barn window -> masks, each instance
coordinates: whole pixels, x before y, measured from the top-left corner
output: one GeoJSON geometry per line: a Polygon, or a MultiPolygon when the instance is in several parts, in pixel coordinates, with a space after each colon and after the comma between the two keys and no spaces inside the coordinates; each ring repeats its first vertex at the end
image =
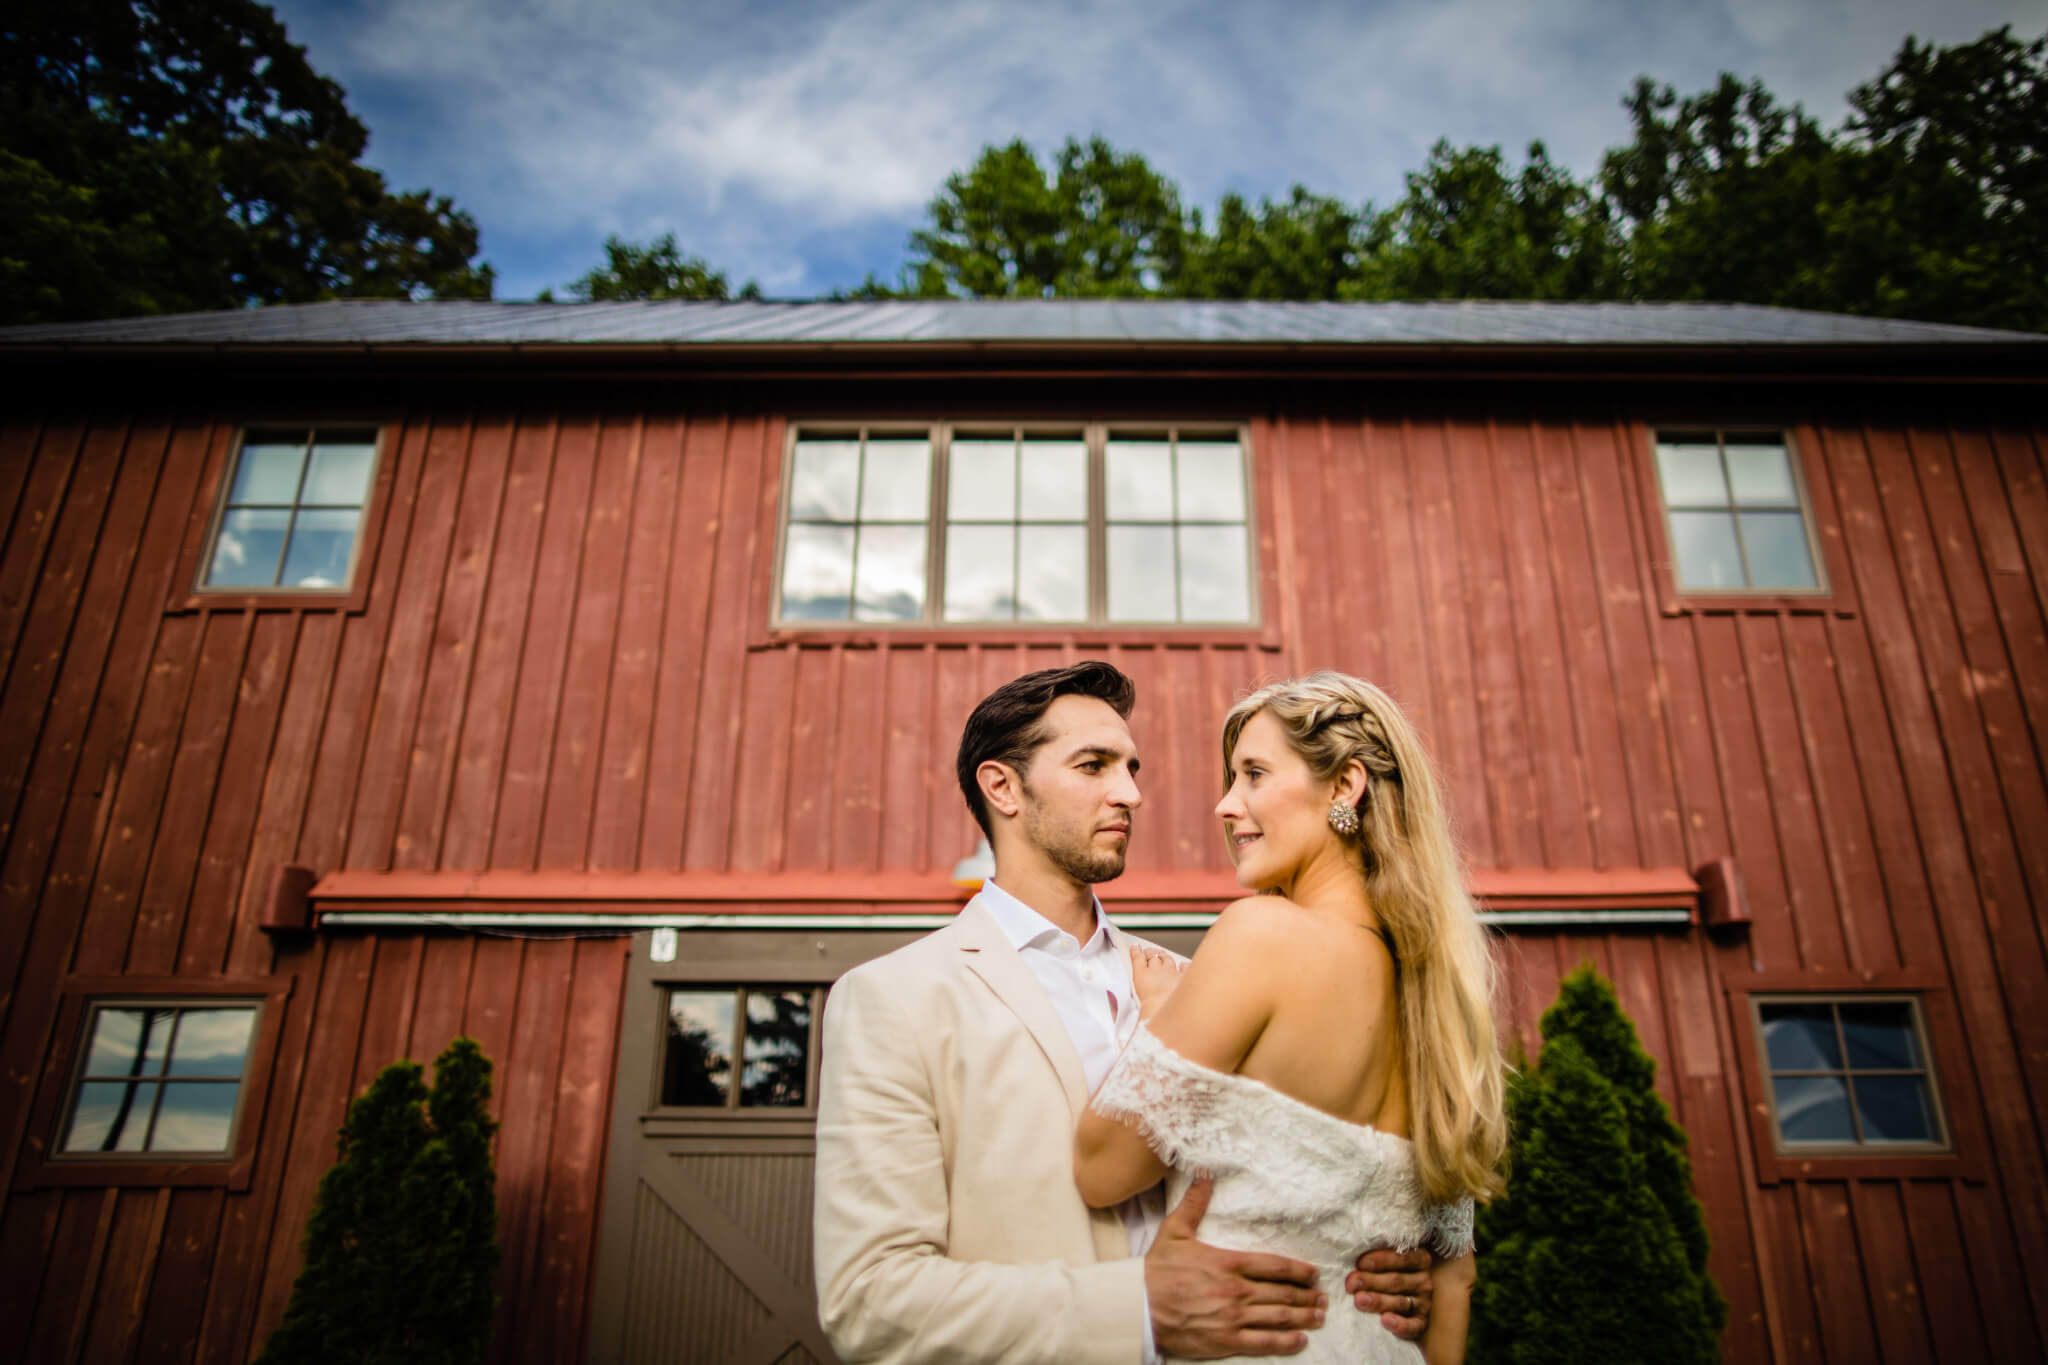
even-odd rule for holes
{"type": "Polygon", "coordinates": [[[791,444],[778,617],[784,623],[845,622],[920,624],[1249,624],[1254,621],[1251,520],[1245,445],[1238,431],[1095,425],[1072,428],[978,427],[802,429],[791,444]]]}
{"type": "Polygon", "coordinates": [[[233,1150],[236,1121],[258,1014],[256,1001],[159,1002],[96,1002],[88,1016],[83,1059],[66,1102],[63,1134],[57,1148],[63,1156],[160,1153],[224,1157],[233,1150]]]}
{"type": "Polygon", "coordinates": [[[817,987],[752,985],[726,988],[680,987],[668,991],[666,1034],[661,1074],[660,1104],[669,1107],[741,1109],[805,1108],[811,1104],[816,1021],[820,1013],[817,987]]]}
{"type": "Polygon", "coordinates": [[[1796,466],[1782,433],[1710,431],[1660,431],[1656,443],[1657,472],[1680,592],[1819,592],[1824,588],[1818,573],[1807,508],[1796,466]]]}
{"type": "Polygon", "coordinates": [[[245,432],[234,458],[201,575],[201,591],[339,593],[349,589],[377,458],[376,433],[372,430],[311,429],[251,430],[245,432]]]}
{"type": "Polygon", "coordinates": [[[1949,1143],[1917,999],[1910,996],[1825,998],[1809,996],[1751,997],[1771,1111],[1781,1152],[1947,1150],[1949,1143]]]}

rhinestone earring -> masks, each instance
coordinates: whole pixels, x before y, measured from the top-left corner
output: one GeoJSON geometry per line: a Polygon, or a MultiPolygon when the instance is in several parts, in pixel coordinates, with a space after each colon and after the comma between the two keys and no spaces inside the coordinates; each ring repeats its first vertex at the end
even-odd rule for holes
{"type": "Polygon", "coordinates": [[[1328,814],[1328,820],[1331,827],[1338,835],[1347,837],[1356,834],[1360,825],[1359,815],[1357,809],[1338,800],[1333,803],[1328,814]]]}

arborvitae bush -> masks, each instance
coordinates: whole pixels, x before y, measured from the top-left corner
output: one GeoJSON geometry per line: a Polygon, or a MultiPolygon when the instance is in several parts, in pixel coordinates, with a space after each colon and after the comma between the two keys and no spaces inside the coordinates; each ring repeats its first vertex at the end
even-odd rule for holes
{"type": "Polygon", "coordinates": [[[1610,984],[1588,965],[1565,978],[1557,1001],[1540,1020],[1543,1044],[1537,1064],[1514,1075],[1508,1092],[1511,1135],[1508,1196],[1479,1211],[1480,1276],[1473,1307],[1472,1359],[1485,1365],[1717,1362],[1726,1306],[1706,1267],[1708,1244],[1702,1212],[1691,1190],[1687,1138],[1654,1088],[1655,1067],[1610,984]]]}
{"type": "Polygon", "coordinates": [[[416,1061],[390,1064],[352,1105],[340,1134],[340,1158],[322,1179],[304,1243],[305,1263],[280,1326],[270,1339],[258,1365],[397,1365],[466,1365],[483,1360],[496,1301],[490,1282],[499,1257],[490,1143],[497,1125],[488,1112],[491,1064],[473,1040],[459,1036],[435,1061],[435,1084],[429,1092],[416,1061]]]}

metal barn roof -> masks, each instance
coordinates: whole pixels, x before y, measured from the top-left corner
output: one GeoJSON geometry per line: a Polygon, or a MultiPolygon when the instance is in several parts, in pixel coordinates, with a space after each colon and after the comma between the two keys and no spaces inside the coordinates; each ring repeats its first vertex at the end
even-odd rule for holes
{"type": "Polygon", "coordinates": [[[1333,303],[1082,300],[815,302],[640,302],[568,304],[356,301],[0,328],[0,349],[186,346],[504,346],[704,347],[913,345],[1331,347],[1913,347],[2048,342],[2048,336],[1973,327],[1860,317],[1748,305],[1501,302],[1333,303]]]}

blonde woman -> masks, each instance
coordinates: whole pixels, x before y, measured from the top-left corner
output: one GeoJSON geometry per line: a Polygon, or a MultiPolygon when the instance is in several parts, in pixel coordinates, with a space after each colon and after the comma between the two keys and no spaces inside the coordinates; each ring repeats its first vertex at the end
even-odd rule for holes
{"type": "Polygon", "coordinates": [[[1186,970],[1165,953],[1132,951],[1142,1027],[1097,1092],[1076,1136],[1076,1183],[1091,1206],[1112,1205],[1166,1177],[1175,1202],[1199,1173],[1215,1180],[1200,1235],[1217,1246],[1282,1253],[1315,1263],[1332,1302],[1361,1252],[1427,1246],[1436,1254],[1434,1310],[1419,1350],[1364,1313],[1337,1313],[1288,1344],[1312,1361],[1457,1363],[1462,1359],[1475,1274],[1471,1234],[1473,1202],[1498,1194],[1505,1137],[1502,1067],[1490,1015],[1490,964],[1482,929],[1464,885],[1437,782],[1412,730],[1387,694],[1349,675],[1324,672],[1254,691],[1227,714],[1223,734],[1226,792],[1217,807],[1240,885],[1263,894],[1236,901],[1219,917],[1186,970]]]}

